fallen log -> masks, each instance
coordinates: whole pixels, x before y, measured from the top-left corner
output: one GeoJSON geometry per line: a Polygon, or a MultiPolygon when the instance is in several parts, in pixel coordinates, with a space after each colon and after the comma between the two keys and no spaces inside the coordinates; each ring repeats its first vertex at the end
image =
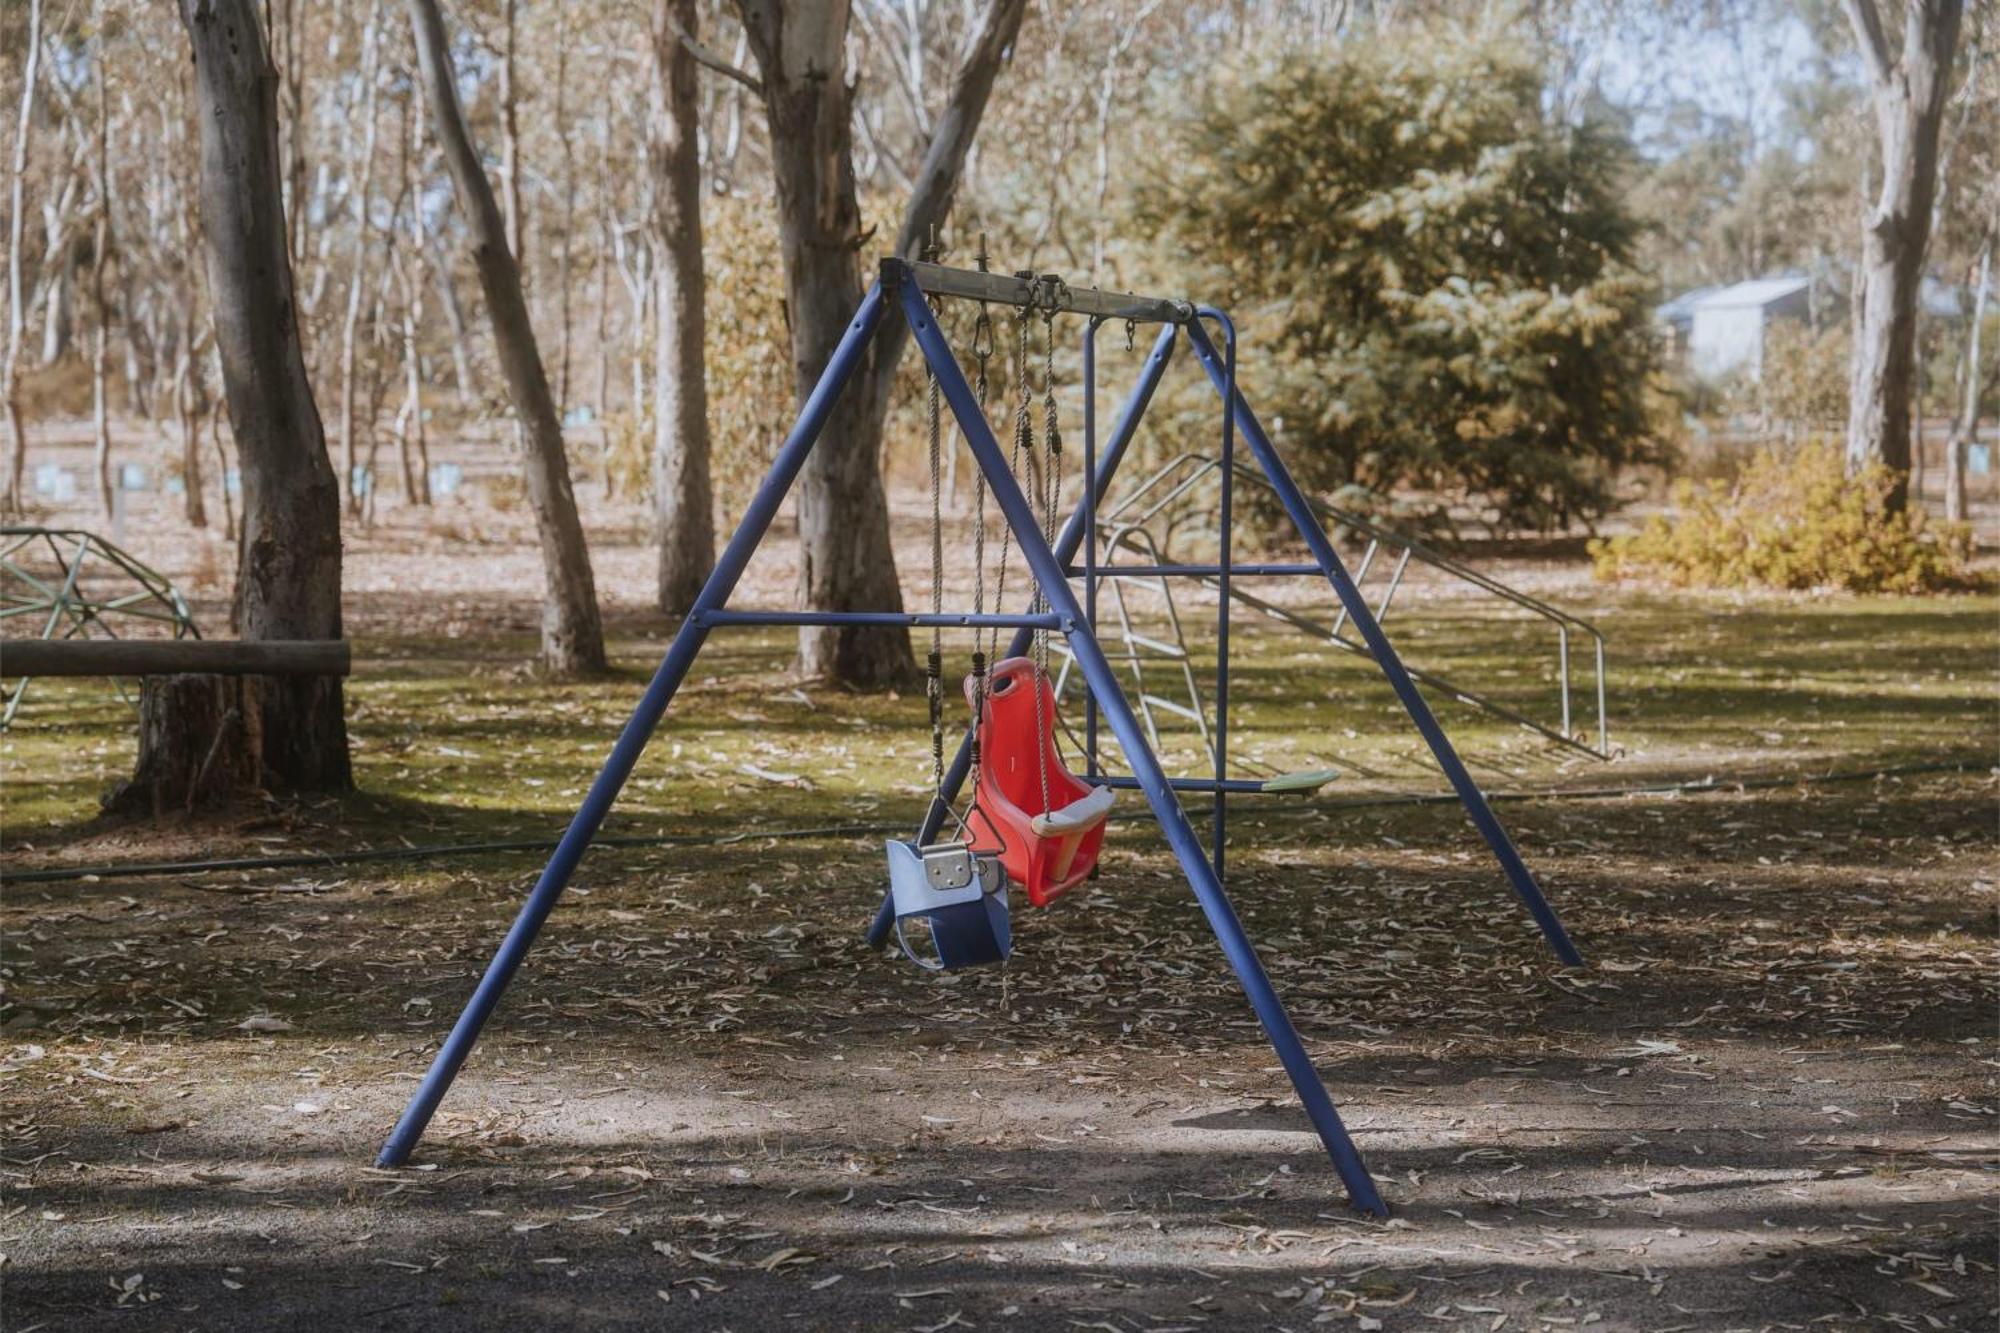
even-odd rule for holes
{"type": "Polygon", "coordinates": [[[183,674],[282,676],[347,676],[351,670],[351,647],[346,640],[294,640],[232,641],[185,639],[72,639],[57,640],[15,639],[0,641],[0,677],[33,677],[149,676],[183,674]]]}

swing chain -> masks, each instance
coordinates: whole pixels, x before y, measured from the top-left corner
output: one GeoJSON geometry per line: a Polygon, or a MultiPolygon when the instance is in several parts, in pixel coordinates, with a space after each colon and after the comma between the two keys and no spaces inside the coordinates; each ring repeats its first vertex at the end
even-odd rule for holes
{"type": "MultiPolygon", "coordinates": [[[[971,810],[976,809],[981,767],[979,728],[984,712],[987,690],[987,653],[981,650],[981,631],[975,630],[971,666],[972,685],[971,696],[972,725],[968,748],[968,788],[973,794],[960,827],[969,825],[971,810]]],[[[990,397],[989,361],[997,349],[993,324],[986,307],[982,303],[975,319],[971,348],[976,364],[975,394],[983,417],[990,397]]],[[[986,530],[986,477],[983,469],[975,467],[973,503],[974,527],[974,613],[985,613],[984,597],[986,530]]],[[[982,233],[979,261],[982,272],[986,267],[985,240],[982,233]]],[[[995,612],[1004,611],[1004,604],[996,597],[995,612]]],[[[997,645],[998,628],[992,631],[997,645]]],[[[1004,554],[1002,580],[1004,588],[1004,554]]]]}
{"type": "MultiPolygon", "coordinates": [[[[1058,421],[1055,380],[1053,322],[1057,307],[1055,293],[1061,279],[1052,277],[1047,286],[1051,297],[1041,312],[1044,327],[1043,430],[1046,455],[1041,477],[1040,500],[1042,537],[1051,550],[1055,543],[1055,524],[1061,484],[1061,439],[1058,421]]],[[[1038,628],[1034,640],[1034,700],[1037,743],[1040,750],[1038,769],[1042,813],[1050,810],[1047,738],[1049,726],[1044,714],[1044,690],[1049,679],[1049,632],[1038,628]]],[[[1038,586],[1036,608],[1039,613],[1046,613],[1050,604],[1046,591],[1038,586]]]]}
{"type": "MultiPolygon", "coordinates": [[[[996,350],[994,327],[988,311],[982,304],[975,319],[971,347],[976,365],[975,393],[983,416],[990,396],[990,361],[996,350]]],[[[983,613],[984,563],[986,541],[985,498],[986,479],[983,469],[974,467],[974,572],[975,586],[974,607],[975,613],[983,613]]],[[[975,631],[975,649],[979,646],[982,631],[975,631]]],[[[996,612],[1004,611],[1004,606],[996,605],[996,612]]]]}
{"type": "MultiPolygon", "coordinates": [[[[927,369],[928,454],[931,510],[931,545],[932,613],[940,616],[943,609],[942,511],[941,496],[941,415],[940,388],[935,372],[927,369]]],[[[941,792],[944,778],[943,741],[942,623],[934,620],[926,676],[926,691],[930,717],[934,790],[941,792]]]]}
{"type": "Polygon", "coordinates": [[[1047,530],[1045,534],[1053,546],[1054,530],[1054,506],[1059,497],[1060,478],[1052,466],[1061,455],[1061,439],[1058,422],[1054,375],[1053,313],[1045,310],[1043,317],[1045,340],[1043,402],[1045,443],[1052,469],[1046,480],[1049,488],[1049,503],[1043,516],[1047,530]]]}
{"type": "MultiPolygon", "coordinates": [[[[932,588],[931,609],[934,615],[941,615],[943,608],[941,389],[935,370],[926,364],[927,410],[927,435],[931,517],[930,550],[932,588]]],[[[934,795],[942,792],[944,776],[943,749],[943,624],[934,620],[926,673],[926,694],[930,721],[934,795]]],[[[940,255],[940,242],[934,225],[923,251],[925,260],[936,262],[940,255]]],[[[934,294],[929,301],[934,319],[941,315],[941,301],[934,294]]]]}
{"type": "MultiPolygon", "coordinates": [[[[1029,348],[1029,330],[1026,311],[1016,315],[1016,341],[1014,363],[1017,397],[1012,445],[1009,467],[1015,477],[1021,476],[1024,462],[1031,450],[1033,441],[1032,400],[1028,366],[1029,348]]],[[[997,571],[996,610],[1004,613],[1006,604],[1005,594],[1012,537],[1011,525],[1003,522],[1001,526],[1001,547],[997,571]]],[[[989,652],[997,661],[1000,631],[996,625],[992,632],[989,652]]],[[[1016,276],[1031,278],[1033,274],[1023,273],[1016,276]]]]}

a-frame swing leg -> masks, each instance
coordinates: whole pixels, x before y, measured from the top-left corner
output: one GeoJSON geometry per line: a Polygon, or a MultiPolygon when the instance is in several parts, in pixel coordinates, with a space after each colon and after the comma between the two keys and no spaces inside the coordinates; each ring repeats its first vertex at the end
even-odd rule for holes
{"type": "Polygon", "coordinates": [[[904,281],[897,294],[914,338],[922,351],[1052,611],[1063,622],[1072,653],[1132,769],[1227,958],[1357,1209],[1378,1216],[1388,1212],[1300,1039],[1246,935],[1219,880],[1089,627],[1056,553],[1045,540],[972,391],[915,283],[904,281]]]}
{"type": "Polygon", "coordinates": [[[378,1157],[378,1166],[401,1166],[406,1161],[610,809],[706,638],[709,613],[721,611],[779,508],[884,315],[885,301],[879,286],[871,288],[777,456],[627,724],[470,999],[378,1157]]]}
{"type": "MultiPolygon", "coordinates": [[[[1176,325],[1164,325],[1118,418],[1097,469],[1092,496],[1101,496],[1115,475],[1169,363],[1178,333],[1176,325]]],[[[946,772],[939,794],[932,800],[915,839],[920,845],[936,839],[969,774],[971,731],[968,727],[946,772]]],[[[1090,517],[1081,503],[1059,533],[1054,553],[1067,566],[1084,542],[1090,517]]],[[[868,946],[878,949],[885,944],[894,921],[893,898],[886,890],[865,935],[868,946]]],[[[1033,631],[1023,628],[1015,633],[1006,656],[1017,656],[1027,652],[1033,631]]]]}
{"type": "Polygon", "coordinates": [[[1235,421],[1250,449],[1369,650],[1452,785],[1465,810],[1486,841],[1555,954],[1565,965],[1578,966],[1583,961],[1565,928],[1415,684],[1240,390],[1231,390],[1226,367],[1201,322],[1206,317],[1228,328],[1228,316],[1205,306],[1187,327],[1189,341],[1219,395],[1229,395],[1235,421]]]}

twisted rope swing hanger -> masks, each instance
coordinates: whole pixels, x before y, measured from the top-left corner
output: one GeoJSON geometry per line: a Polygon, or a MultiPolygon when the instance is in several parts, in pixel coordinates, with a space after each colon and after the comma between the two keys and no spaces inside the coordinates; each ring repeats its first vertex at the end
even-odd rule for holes
{"type": "MultiPolygon", "coordinates": [[[[1094,739],[1100,718],[1117,741],[1214,934],[1356,1208],[1380,1216],[1387,1210],[1225,892],[1222,878],[1228,794],[1242,789],[1226,777],[1231,460],[1239,433],[1343,607],[1558,958],[1571,965],[1581,958],[1510,839],[1434,717],[1236,384],[1236,331],[1222,310],[1177,301],[1069,287],[1048,275],[1009,275],[887,258],[704,587],[561,840],[379,1156],[383,1167],[405,1164],[712,631],[739,626],[878,625],[941,629],[1012,630],[1010,657],[1030,650],[1036,633],[1061,633],[1088,686],[1087,728],[1094,739]],[[892,313],[905,322],[926,363],[929,378],[977,463],[981,505],[989,492],[1005,522],[1001,539],[1018,547],[1037,590],[1028,612],[944,612],[938,579],[929,612],[735,610],[728,600],[877,332],[892,313]],[[1175,575],[1223,580],[1218,616],[1217,769],[1214,779],[1168,779],[1093,632],[1097,580],[1118,570],[1096,562],[1096,502],[1114,476],[1177,345],[1184,340],[1221,398],[1223,535],[1217,564],[1176,566],[1175,575]],[[931,302],[956,299],[1046,315],[1050,341],[1057,316],[1083,315],[1083,494],[1058,531],[1052,496],[1031,505],[940,327],[931,302]],[[1099,457],[1095,409],[1095,335],[1108,320],[1161,327],[1099,457]],[[1213,795],[1212,847],[1204,848],[1180,803],[1179,791],[1213,795]],[[1206,325],[1223,334],[1219,349],[1206,325]]],[[[977,730],[967,732],[950,764],[942,765],[941,692],[933,769],[937,795],[914,842],[934,844],[971,770],[977,730]]],[[[886,894],[867,937],[879,946],[894,928],[894,903],[886,894]]],[[[983,521],[974,534],[983,556],[983,521]]]]}

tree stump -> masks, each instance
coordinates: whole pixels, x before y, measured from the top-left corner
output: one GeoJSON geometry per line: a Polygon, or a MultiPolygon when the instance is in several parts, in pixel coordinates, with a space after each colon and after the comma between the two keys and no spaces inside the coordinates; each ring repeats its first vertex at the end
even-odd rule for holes
{"type": "Polygon", "coordinates": [[[255,726],[256,711],[249,700],[258,683],[255,678],[200,674],[176,674],[144,677],[139,706],[139,753],[133,776],[113,789],[102,801],[106,812],[158,818],[225,806],[261,785],[260,745],[247,742],[246,731],[255,726]]]}

